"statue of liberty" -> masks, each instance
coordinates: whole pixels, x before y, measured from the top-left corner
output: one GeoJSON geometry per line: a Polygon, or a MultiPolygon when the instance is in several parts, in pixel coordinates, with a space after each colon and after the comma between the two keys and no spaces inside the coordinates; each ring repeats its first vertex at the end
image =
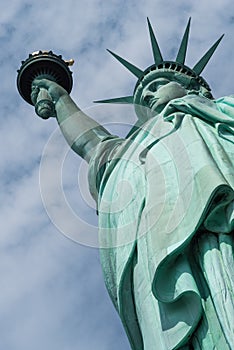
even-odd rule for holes
{"type": "Polygon", "coordinates": [[[40,89],[46,89],[54,105],[56,117],[62,132],[72,149],[89,163],[89,180],[90,190],[97,204],[99,219],[100,253],[105,282],[110,296],[121,319],[133,350],[217,349],[221,350],[234,349],[234,239],[233,235],[234,221],[233,205],[234,201],[233,145],[234,137],[234,95],[214,99],[208,84],[200,75],[217,47],[222,37],[211,47],[192,69],[185,65],[190,24],[189,20],[175,61],[164,61],[151,25],[148,21],[154,64],[144,71],[117,55],[111,52],[114,57],[137,77],[137,82],[132,95],[98,102],[109,103],[127,103],[134,104],[138,120],[125,139],[112,134],[80,110],[63,87],[47,79],[38,79],[33,82],[31,99],[35,105],[40,89]]]}

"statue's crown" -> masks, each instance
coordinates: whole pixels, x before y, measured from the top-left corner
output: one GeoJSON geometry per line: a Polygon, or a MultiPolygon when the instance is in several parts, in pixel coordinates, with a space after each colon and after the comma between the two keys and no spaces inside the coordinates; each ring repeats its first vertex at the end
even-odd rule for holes
{"type": "Polygon", "coordinates": [[[211,90],[207,82],[200,75],[210,59],[223,37],[223,34],[191,69],[184,64],[187,50],[190,26],[191,18],[189,18],[178,52],[177,56],[175,61],[165,61],[162,56],[161,52],[151,25],[149,19],[147,19],[149,29],[151,44],[155,63],[143,71],[131,63],[109,50],[108,51],[122,64],[133,74],[138,78],[133,95],[116,98],[102,100],[94,102],[109,103],[138,103],[139,97],[141,90],[139,87],[143,86],[145,81],[155,80],[159,76],[163,76],[164,74],[171,75],[173,81],[173,76],[181,76],[193,78],[197,83],[207,91],[207,97],[212,98],[211,90]]]}

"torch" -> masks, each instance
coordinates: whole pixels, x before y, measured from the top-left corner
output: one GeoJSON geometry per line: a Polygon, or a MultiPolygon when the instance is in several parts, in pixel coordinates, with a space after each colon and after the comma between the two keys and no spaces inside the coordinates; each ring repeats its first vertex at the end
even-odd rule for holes
{"type": "MultiPolygon", "coordinates": [[[[31,99],[32,85],[34,79],[41,79],[43,78],[48,79],[57,83],[65,89],[69,94],[71,91],[73,82],[72,77],[72,73],[69,68],[74,62],[72,59],[68,61],[63,60],[61,55],[57,55],[50,51],[38,51],[28,55],[30,56],[24,61],[22,61],[22,65],[18,71],[17,80],[17,87],[20,94],[27,103],[34,105],[31,99]]],[[[35,110],[38,115],[44,119],[47,119],[51,116],[55,116],[56,114],[54,104],[46,89],[40,88],[35,106],[35,110]]]]}

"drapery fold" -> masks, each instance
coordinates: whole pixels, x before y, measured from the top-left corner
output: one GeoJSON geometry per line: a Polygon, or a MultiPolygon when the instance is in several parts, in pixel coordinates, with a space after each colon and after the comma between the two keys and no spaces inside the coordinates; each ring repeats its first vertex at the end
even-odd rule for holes
{"type": "Polygon", "coordinates": [[[145,293],[135,292],[134,279],[139,287],[148,284],[148,294],[144,298],[155,303],[155,325],[157,329],[148,331],[160,334],[159,350],[168,350],[177,349],[185,345],[198,327],[205,314],[212,311],[205,307],[204,297],[201,293],[194,271],[191,267],[189,256],[192,252],[191,247],[194,237],[204,231],[219,234],[230,234],[233,229],[234,220],[233,209],[234,194],[233,153],[234,127],[234,97],[228,97],[213,101],[194,95],[189,95],[184,98],[171,101],[161,113],[148,121],[126,140],[114,136],[106,139],[96,148],[90,163],[89,178],[90,190],[97,202],[99,215],[100,252],[105,281],[109,293],[126,329],[133,350],[143,349],[145,325],[143,319],[141,323],[138,305],[144,304],[141,298],[145,293]],[[148,278],[143,277],[146,270],[148,278]]]}

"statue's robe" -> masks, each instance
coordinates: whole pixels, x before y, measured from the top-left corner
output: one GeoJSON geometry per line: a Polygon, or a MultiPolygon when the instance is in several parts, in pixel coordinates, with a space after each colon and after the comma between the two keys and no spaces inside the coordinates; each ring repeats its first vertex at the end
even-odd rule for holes
{"type": "Polygon", "coordinates": [[[195,95],[188,96],[171,101],[160,114],[150,119],[124,139],[108,135],[96,148],[90,162],[89,175],[90,190],[97,203],[99,218],[100,250],[105,282],[111,298],[120,316],[133,350],[210,349],[234,349],[234,279],[233,240],[234,218],[233,210],[234,196],[234,160],[233,156],[234,130],[234,96],[225,97],[214,101],[195,95]]]}

